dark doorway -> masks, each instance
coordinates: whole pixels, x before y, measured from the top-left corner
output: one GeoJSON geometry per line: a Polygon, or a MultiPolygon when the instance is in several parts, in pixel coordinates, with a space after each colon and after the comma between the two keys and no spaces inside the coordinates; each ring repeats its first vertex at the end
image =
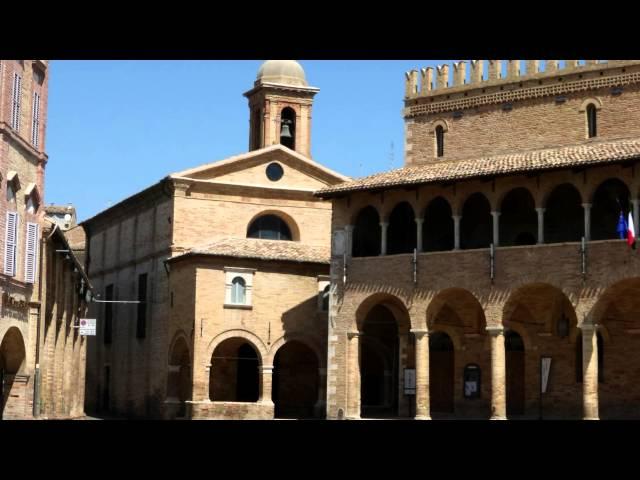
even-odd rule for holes
{"type": "Polygon", "coordinates": [[[275,408],[275,418],[313,418],[315,413],[314,409],[318,400],[319,378],[319,365],[317,357],[311,349],[299,341],[290,341],[279,349],[274,358],[273,385],[273,400],[275,408]]]}
{"type": "Polygon", "coordinates": [[[429,353],[430,357],[429,366],[430,404],[432,413],[454,413],[454,348],[451,339],[446,333],[441,332],[437,332],[429,336],[429,353]]]}
{"type": "Polygon", "coordinates": [[[537,214],[533,197],[527,189],[520,187],[512,190],[505,196],[501,204],[501,214],[499,218],[500,233],[499,233],[500,245],[504,246],[523,245],[528,245],[535,244],[537,240],[537,214]]]}
{"type": "Polygon", "coordinates": [[[544,237],[545,243],[579,242],[584,234],[584,211],[580,194],[576,188],[570,184],[562,184],[555,188],[550,194],[546,203],[544,217],[544,237]]]}
{"type": "Polygon", "coordinates": [[[387,248],[387,254],[413,253],[417,243],[417,232],[414,212],[410,204],[406,202],[403,202],[394,207],[389,217],[388,237],[387,248]]]}
{"type": "Polygon", "coordinates": [[[437,197],[429,203],[425,213],[425,217],[423,225],[423,252],[452,250],[454,246],[454,225],[451,208],[448,202],[442,197],[437,197]]]}
{"type": "Polygon", "coordinates": [[[505,335],[506,367],[506,385],[507,415],[522,415],[525,411],[525,350],[523,341],[520,335],[513,331],[508,331],[505,335]]]}
{"type": "Polygon", "coordinates": [[[591,240],[615,239],[620,237],[617,231],[618,223],[621,211],[626,222],[629,211],[629,191],[626,185],[621,181],[617,179],[610,179],[603,182],[597,189],[593,197],[591,213],[591,240]]]}
{"type": "Polygon", "coordinates": [[[361,371],[361,417],[385,417],[398,415],[398,351],[399,347],[398,330],[396,319],[390,310],[384,306],[378,305],[371,310],[367,316],[363,325],[363,335],[361,345],[360,367],[361,371]]]}
{"type": "Polygon", "coordinates": [[[224,341],[216,347],[212,356],[210,376],[210,400],[217,401],[254,402],[258,401],[260,384],[259,371],[260,361],[256,349],[242,338],[233,338],[224,341]]]}
{"type": "Polygon", "coordinates": [[[461,249],[466,249],[487,248],[492,242],[493,231],[489,200],[483,194],[479,193],[475,193],[466,200],[463,207],[460,231],[461,236],[460,241],[461,249]]]}
{"type": "Polygon", "coordinates": [[[373,206],[368,206],[361,210],[358,215],[354,227],[353,236],[353,257],[359,257],[376,256],[380,255],[381,241],[381,234],[380,219],[377,211],[373,206]]]}

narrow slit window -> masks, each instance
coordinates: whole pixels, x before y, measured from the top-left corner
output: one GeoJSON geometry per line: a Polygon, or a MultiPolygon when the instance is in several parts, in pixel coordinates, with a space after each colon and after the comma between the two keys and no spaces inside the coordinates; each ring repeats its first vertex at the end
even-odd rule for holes
{"type": "Polygon", "coordinates": [[[592,138],[597,136],[597,111],[595,105],[591,104],[587,106],[586,110],[588,129],[588,138],[592,138]]]}
{"type": "Polygon", "coordinates": [[[444,154],[444,130],[442,126],[438,126],[435,130],[436,138],[436,151],[437,157],[442,157],[444,154]]]}

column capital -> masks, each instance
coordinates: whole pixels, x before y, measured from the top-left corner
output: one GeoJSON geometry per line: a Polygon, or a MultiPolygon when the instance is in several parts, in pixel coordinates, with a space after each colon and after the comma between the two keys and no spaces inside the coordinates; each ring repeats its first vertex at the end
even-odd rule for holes
{"type": "Polygon", "coordinates": [[[259,367],[260,371],[264,374],[269,374],[273,372],[275,366],[271,365],[266,366],[264,365],[259,367]]]}
{"type": "Polygon", "coordinates": [[[590,203],[583,203],[581,204],[583,208],[587,209],[591,208],[592,204],[590,203]]]}
{"type": "Polygon", "coordinates": [[[460,220],[462,217],[462,215],[452,215],[452,218],[455,220],[460,220]]]}
{"type": "Polygon", "coordinates": [[[417,338],[421,338],[426,335],[428,337],[430,332],[426,329],[411,329],[410,332],[414,334],[417,338]]]}
{"type": "Polygon", "coordinates": [[[634,204],[638,204],[640,202],[640,198],[632,198],[630,201],[634,204]]]}
{"type": "Polygon", "coordinates": [[[423,218],[419,217],[417,217],[414,219],[416,223],[422,223],[424,222],[424,218],[422,217],[423,218]]]}
{"type": "Polygon", "coordinates": [[[492,211],[490,212],[492,216],[500,216],[501,212],[496,210],[497,211],[492,211]]]}
{"type": "Polygon", "coordinates": [[[349,331],[351,332],[347,332],[347,336],[350,341],[353,338],[359,337],[363,334],[361,332],[357,331],[349,331]]]}
{"type": "Polygon", "coordinates": [[[585,331],[593,330],[597,330],[599,326],[599,324],[595,324],[582,322],[583,323],[578,324],[577,327],[578,328],[582,330],[587,330],[585,331]]]}
{"type": "Polygon", "coordinates": [[[389,223],[388,221],[381,221],[380,224],[380,226],[384,228],[384,227],[388,227],[389,223]]]}
{"type": "Polygon", "coordinates": [[[546,210],[546,208],[542,207],[536,207],[535,210],[539,213],[544,213],[546,210]]]}
{"type": "Polygon", "coordinates": [[[504,327],[502,326],[488,326],[487,325],[486,330],[490,335],[494,336],[503,335],[504,333],[504,327]]]}

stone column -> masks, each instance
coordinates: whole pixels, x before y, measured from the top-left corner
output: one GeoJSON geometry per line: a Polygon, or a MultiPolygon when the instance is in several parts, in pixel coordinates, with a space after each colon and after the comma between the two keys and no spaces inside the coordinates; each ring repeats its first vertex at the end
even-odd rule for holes
{"type": "Polygon", "coordinates": [[[462,217],[459,215],[453,215],[452,217],[454,221],[454,250],[459,250],[460,248],[460,222],[462,217]]]}
{"type": "Polygon", "coordinates": [[[272,396],[272,375],[274,367],[271,365],[258,367],[261,373],[262,383],[262,388],[260,400],[260,403],[273,405],[272,396]]]}
{"type": "Polygon", "coordinates": [[[347,258],[351,258],[353,254],[353,235],[354,225],[345,225],[344,229],[345,233],[345,251],[347,258]]]}
{"type": "Polygon", "coordinates": [[[585,241],[590,241],[590,218],[591,204],[589,203],[584,203],[582,204],[584,211],[584,233],[585,241]]]}
{"type": "Polygon", "coordinates": [[[422,420],[430,420],[429,370],[429,332],[426,330],[417,330],[415,329],[410,331],[414,334],[416,340],[415,347],[416,375],[416,406],[415,419],[422,420]]]}
{"type": "Polygon", "coordinates": [[[387,222],[380,222],[381,230],[381,255],[386,255],[387,253],[387,232],[389,223],[387,222]]]}
{"type": "Polygon", "coordinates": [[[505,347],[504,330],[502,326],[497,327],[486,327],[491,337],[491,373],[492,383],[491,388],[492,392],[491,407],[491,420],[506,420],[506,380],[505,347]]]}
{"type": "Polygon", "coordinates": [[[348,368],[347,371],[347,408],[346,417],[350,419],[359,419],[361,408],[361,391],[360,368],[359,356],[360,356],[360,332],[347,332],[347,338],[348,342],[347,357],[348,368]]]}
{"type": "Polygon", "coordinates": [[[326,412],[326,394],[327,372],[327,368],[319,368],[318,371],[319,377],[318,398],[316,403],[314,406],[314,412],[317,417],[324,417],[326,412]]]}
{"type": "Polygon", "coordinates": [[[498,247],[499,245],[499,220],[500,212],[498,211],[492,211],[491,214],[493,218],[493,223],[492,221],[493,229],[493,241],[494,247],[498,247]]]}
{"type": "Polygon", "coordinates": [[[422,218],[415,218],[417,233],[417,252],[422,252],[423,250],[423,227],[424,219],[422,218]]]}
{"type": "Polygon", "coordinates": [[[637,237],[639,236],[638,225],[640,213],[639,208],[640,199],[636,198],[632,199],[631,198],[631,202],[633,207],[633,219],[636,238],[637,237]]]}
{"type": "Polygon", "coordinates": [[[588,420],[599,420],[598,382],[598,356],[597,333],[597,325],[583,323],[580,327],[582,331],[583,374],[583,419],[588,420]]]}
{"type": "Polygon", "coordinates": [[[538,239],[537,243],[539,244],[543,244],[544,242],[544,216],[545,208],[539,208],[541,207],[537,208],[536,209],[538,220],[538,239]]]}

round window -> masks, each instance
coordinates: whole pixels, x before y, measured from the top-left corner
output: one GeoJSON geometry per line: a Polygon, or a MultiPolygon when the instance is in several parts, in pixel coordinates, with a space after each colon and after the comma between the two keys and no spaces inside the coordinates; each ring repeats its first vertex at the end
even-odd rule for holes
{"type": "Polygon", "coordinates": [[[281,179],[283,175],[283,168],[279,164],[274,162],[274,163],[269,164],[266,169],[266,174],[269,180],[273,181],[277,181],[281,179]]]}

